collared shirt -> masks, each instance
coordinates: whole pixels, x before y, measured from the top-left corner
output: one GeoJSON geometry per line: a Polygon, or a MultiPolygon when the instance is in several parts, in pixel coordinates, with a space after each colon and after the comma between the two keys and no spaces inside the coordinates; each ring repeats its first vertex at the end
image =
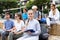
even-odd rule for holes
{"type": "Polygon", "coordinates": [[[14,22],[15,28],[16,26],[17,31],[19,31],[23,28],[21,27],[24,27],[24,22],[22,20],[18,23],[17,21],[14,22]]]}
{"type": "Polygon", "coordinates": [[[14,26],[14,22],[11,20],[6,20],[4,23],[5,29],[8,30],[12,29],[14,26]]]}
{"type": "MultiPolygon", "coordinates": [[[[33,29],[35,32],[30,35],[39,35],[41,32],[40,26],[39,22],[35,19],[31,20],[29,20],[27,27],[26,25],[26,30],[33,29]]],[[[26,21],[26,23],[27,23],[27,22],[26,21]]]]}
{"type": "Polygon", "coordinates": [[[23,20],[27,20],[28,18],[28,14],[27,13],[23,13],[22,16],[23,20]]]}

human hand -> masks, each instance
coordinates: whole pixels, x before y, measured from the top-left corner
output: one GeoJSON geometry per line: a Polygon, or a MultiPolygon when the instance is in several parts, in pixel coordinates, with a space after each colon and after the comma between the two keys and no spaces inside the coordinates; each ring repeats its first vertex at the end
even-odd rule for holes
{"type": "Polygon", "coordinates": [[[20,34],[17,32],[12,32],[15,34],[20,34]]]}
{"type": "Polygon", "coordinates": [[[5,30],[9,32],[12,30],[5,30]]]}
{"type": "Polygon", "coordinates": [[[31,32],[29,31],[26,33],[31,34],[31,32]]]}
{"type": "Polygon", "coordinates": [[[6,29],[2,29],[5,31],[6,31],[6,29]]]}

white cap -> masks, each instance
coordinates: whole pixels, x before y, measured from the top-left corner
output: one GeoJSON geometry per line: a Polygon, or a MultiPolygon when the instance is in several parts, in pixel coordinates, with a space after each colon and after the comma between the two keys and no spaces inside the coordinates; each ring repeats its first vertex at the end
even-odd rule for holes
{"type": "Polygon", "coordinates": [[[37,9],[37,6],[32,6],[32,9],[37,9]]]}

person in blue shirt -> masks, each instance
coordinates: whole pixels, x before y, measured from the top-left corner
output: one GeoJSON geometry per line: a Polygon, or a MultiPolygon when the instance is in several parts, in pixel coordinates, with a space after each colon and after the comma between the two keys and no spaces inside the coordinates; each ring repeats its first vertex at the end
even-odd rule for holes
{"type": "Polygon", "coordinates": [[[28,19],[27,9],[25,8],[24,7],[22,17],[24,21],[28,19]]]}
{"type": "Polygon", "coordinates": [[[14,23],[11,19],[10,21],[10,14],[11,13],[7,12],[5,14],[6,21],[4,22],[3,31],[1,35],[2,36],[2,40],[6,40],[6,38],[9,34],[9,32],[11,32],[14,28],[14,23]]]}

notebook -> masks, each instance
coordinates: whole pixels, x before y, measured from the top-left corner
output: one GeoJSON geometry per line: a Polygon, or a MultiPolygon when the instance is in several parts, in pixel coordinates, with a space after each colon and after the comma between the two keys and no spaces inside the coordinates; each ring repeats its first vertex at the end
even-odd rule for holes
{"type": "Polygon", "coordinates": [[[28,32],[29,31],[33,33],[34,32],[36,32],[32,29],[27,30],[24,32],[28,32]]]}

